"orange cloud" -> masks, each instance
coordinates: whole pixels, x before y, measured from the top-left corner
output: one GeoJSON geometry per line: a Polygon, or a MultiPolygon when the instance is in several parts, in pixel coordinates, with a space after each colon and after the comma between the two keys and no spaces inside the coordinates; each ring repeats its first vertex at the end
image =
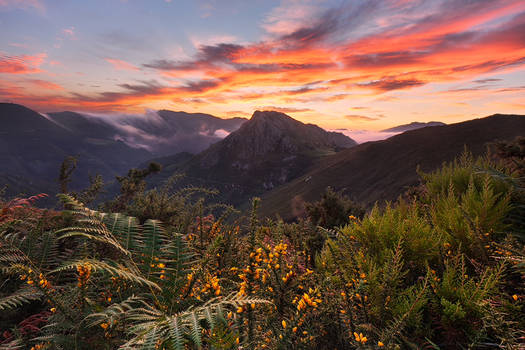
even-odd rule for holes
{"type": "Polygon", "coordinates": [[[272,106],[263,106],[265,107],[258,108],[256,109],[264,110],[268,110],[280,112],[285,113],[292,113],[311,112],[312,110],[313,109],[305,108],[283,107],[273,106],[272,106]]]}
{"type": "Polygon", "coordinates": [[[48,81],[36,79],[28,80],[28,82],[32,85],[37,88],[48,90],[63,90],[63,87],[57,84],[48,81]]]}
{"type": "Polygon", "coordinates": [[[44,52],[33,56],[26,55],[20,56],[9,56],[0,52],[0,73],[15,74],[26,74],[39,73],[43,71],[39,67],[44,61],[47,56],[44,52]]]}

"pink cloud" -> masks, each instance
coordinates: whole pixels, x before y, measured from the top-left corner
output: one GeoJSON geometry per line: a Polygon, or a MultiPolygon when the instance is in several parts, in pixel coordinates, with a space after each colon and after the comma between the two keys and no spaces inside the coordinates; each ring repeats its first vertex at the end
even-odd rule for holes
{"type": "Polygon", "coordinates": [[[140,70],[139,68],[125,61],[117,59],[105,58],[105,59],[108,63],[112,64],[115,69],[118,70],[132,70],[136,71],[140,70]]]}
{"type": "Polygon", "coordinates": [[[73,39],[71,40],[76,40],[75,27],[71,26],[71,27],[63,29],[62,32],[66,38],[73,39]]]}
{"type": "Polygon", "coordinates": [[[28,45],[27,44],[19,43],[9,43],[9,46],[20,48],[28,49],[28,45]]]}

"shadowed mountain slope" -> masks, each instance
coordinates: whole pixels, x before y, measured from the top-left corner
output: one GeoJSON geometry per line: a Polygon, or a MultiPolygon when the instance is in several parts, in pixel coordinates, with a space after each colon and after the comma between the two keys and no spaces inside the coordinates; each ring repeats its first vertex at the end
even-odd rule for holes
{"type": "Polygon", "coordinates": [[[487,143],[499,139],[512,139],[525,133],[525,116],[511,115],[494,115],[489,117],[455,124],[418,129],[394,136],[386,140],[362,144],[324,159],[306,174],[264,195],[259,214],[271,216],[278,213],[286,219],[292,219],[300,210],[302,201],[317,200],[328,185],[343,192],[359,202],[370,205],[377,201],[394,200],[410,186],[418,184],[419,178],[416,170],[418,166],[424,171],[430,171],[436,169],[444,162],[452,160],[466,148],[476,156],[485,153],[487,143]]]}
{"type": "Polygon", "coordinates": [[[131,167],[135,166],[141,162],[152,157],[150,153],[143,149],[132,148],[123,142],[109,138],[102,131],[98,132],[91,130],[81,133],[51,121],[42,115],[21,105],[5,103],[0,103],[0,163],[2,167],[0,171],[0,186],[8,185],[8,195],[15,195],[21,192],[32,194],[36,192],[45,191],[52,195],[58,189],[57,180],[61,162],[68,156],[76,156],[78,160],[78,168],[75,174],[72,189],[87,185],[89,175],[101,174],[107,180],[113,180],[115,175],[124,173],[131,167]]]}

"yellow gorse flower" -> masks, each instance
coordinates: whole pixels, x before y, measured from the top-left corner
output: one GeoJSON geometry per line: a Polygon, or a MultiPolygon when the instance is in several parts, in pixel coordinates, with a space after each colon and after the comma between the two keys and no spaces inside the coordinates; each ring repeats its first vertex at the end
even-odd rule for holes
{"type": "Polygon", "coordinates": [[[367,337],[365,336],[361,333],[357,334],[359,333],[354,332],[353,334],[355,338],[356,341],[359,342],[363,343],[363,344],[367,342],[367,337]]]}

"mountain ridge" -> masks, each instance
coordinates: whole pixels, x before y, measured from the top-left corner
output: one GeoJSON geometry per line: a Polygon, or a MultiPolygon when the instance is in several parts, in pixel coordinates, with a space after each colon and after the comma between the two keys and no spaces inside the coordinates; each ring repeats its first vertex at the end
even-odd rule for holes
{"type": "Polygon", "coordinates": [[[251,195],[257,195],[287,181],[298,176],[320,158],[328,154],[334,153],[344,148],[356,145],[355,141],[339,133],[328,132],[315,125],[302,123],[283,113],[271,111],[256,111],[250,120],[243,124],[240,128],[202,152],[189,159],[182,157],[182,162],[171,164],[165,164],[164,174],[157,179],[157,183],[170,174],[177,172],[185,173],[192,181],[199,180],[199,185],[221,184],[220,189],[228,192],[226,199],[237,205],[251,195]]]}
{"type": "Polygon", "coordinates": [[[328,186],[343,192],[355,200],[369,206],[380,200],[394,200],[407,188],[418,183],[417,167],[424,171],[431,171],[439,167],[443,162],[450,161],[459,156],[465,147],[475,155],[483,155],[487,143],[499,139],[512,139],[523,134],[525,127],[525,116],[496,114],[488,117],[437,127],[417,129],[393,136],[385,140],[365,143],[326,158],[316,167],[290,182],[262,196],[260,209],[261,215],[271,216],[278,213],[284,218],[289,220],[296,216],[293,212],[300,202],[317,200],[328,186]]]}
{"type": "Polygon", "coordinates": [[[407,124],[404,124],[393,127],[386,129],[380,131],[383,132],[402,132],[419,129],[420,128],[437,126],[441,126],[448,125],[444,123],[437,121],[423,122],[419,122],[415,121],[407,124]]]}

